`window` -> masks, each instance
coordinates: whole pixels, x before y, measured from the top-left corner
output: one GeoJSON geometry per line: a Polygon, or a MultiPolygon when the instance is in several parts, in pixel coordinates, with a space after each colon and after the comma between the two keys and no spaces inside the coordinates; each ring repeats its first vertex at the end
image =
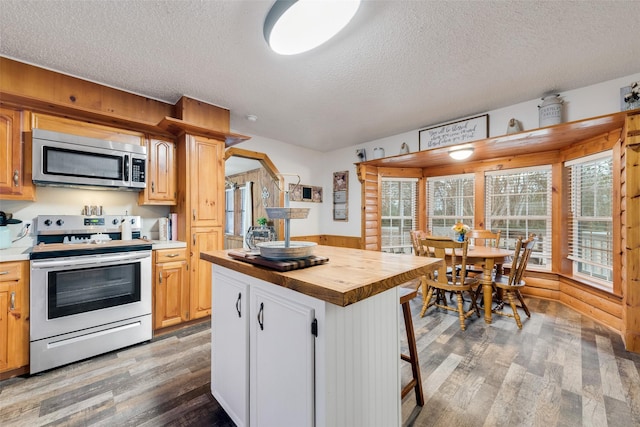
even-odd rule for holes
{"type": "Polygon", "coordinates": [[[474,221],[474,174],[462,175],[428,178],[427,182],[428,206],[428,226],[433,235],[443,236],[454,235],[451,228],[456,222],[461,221],[473,228],[474,221]]]}
{"type": "Polygon", "coordinates": [[[412,245],[409,232],[415,229],[417,211],[416,207],[417,191],[417,179],[410,179],[393,178],[389,179],[383,179],[382,183],[381,224],[381,241],[382,251],[386,252],[403,253],[411,253],[412,249],[412,245]]]}
{"type": "Polygon", "coordinates": [[[227,188],[225,191],[225,234],[234,235],[234,221],[235,201],[234,197],[235,193],[235,188],[227,188]]]}
{"type": "Polygon", "coordinates": [[[573,263],[573,274],[593,279],[612,290],[613,274],[613,243],[612,220],[613,200],[612,151],[607,151],[599,154],[578,159],[565,164],[569,178],[570,206],[569,233],[569,258],[573,263]]]}
{"type": "Polygon", "coordinates": [[[507,248],[514,248],[515,241],[520,236],[527,237],[532,233],[536,233],[537,241],[527,267],[536,267],[549,270],[551,266],[551,211],[552,207],[551,198],[552,193],[551,166],[544,166],[535,168],[517,169],[506,171],[487,172],[485,177],[486,229],[491,230],[501,230],[507,248]]]}
{"type": "Polygon", "coordinates": [[[239,187],[235,185],[231,188],[225,189],[225,234],[243,236],[247,233],[248,229],[251,224],[251,201],[247,199],[251,194],[251,183],[247,182],[244,186],[239,187]]]}

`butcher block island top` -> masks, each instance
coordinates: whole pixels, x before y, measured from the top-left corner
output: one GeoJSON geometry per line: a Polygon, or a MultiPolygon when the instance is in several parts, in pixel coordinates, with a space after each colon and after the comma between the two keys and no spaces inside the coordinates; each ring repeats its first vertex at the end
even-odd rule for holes
{"type": "Polygon", "coordinates": [[[296,270],[282,272],[236,260],[228,255],[231,250],[201,252],[201,259],[280,286],[291,289],[314,298],[340,306],[345,307],[429,273],[439,266],[442,260],[437,258],[421,257],[404,254],[394,254],[364,250],[319,245],[314,248],[313,255],[330,258],[327,263],[296,270]]]}

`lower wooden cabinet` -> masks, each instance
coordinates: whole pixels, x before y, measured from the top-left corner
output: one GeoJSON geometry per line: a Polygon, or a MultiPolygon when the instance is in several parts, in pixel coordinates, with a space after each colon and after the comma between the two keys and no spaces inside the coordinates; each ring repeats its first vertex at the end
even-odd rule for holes
{"type": "Polygon", "coordinates": [[[190,268],[190,319],[197,319],[211,315],[211,263],[200,259],[200,253],[208,251],[218,250],[223,247],[223,240],[224,235],[222,227],[197,227],[192,229],[191,241],[190,268]]]}
{"type": "Polygon", "coordinates": [[[154,251],[154,298],[153,313],[154,329],[158,329],[179,324],[189,319],[189,288],[186,253],[186,248],[178,249],[164,249],[154,251]]]}
{"type": "Polygon", "coordinates": [[[0,263],[0,378],[3,378],[3,373],[27,366],[29,361],[29,261],[24,261],[0,263]]]}

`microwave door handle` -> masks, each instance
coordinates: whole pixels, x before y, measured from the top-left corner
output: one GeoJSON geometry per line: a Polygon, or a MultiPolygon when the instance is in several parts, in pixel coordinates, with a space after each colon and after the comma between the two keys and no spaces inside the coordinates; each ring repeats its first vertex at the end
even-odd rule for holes
{"type": "Polygon", "coordinates": [[[124,180],[125,182],[129,182],[129,165],[130,157],[128,154],[124,156],[124,180]]]}

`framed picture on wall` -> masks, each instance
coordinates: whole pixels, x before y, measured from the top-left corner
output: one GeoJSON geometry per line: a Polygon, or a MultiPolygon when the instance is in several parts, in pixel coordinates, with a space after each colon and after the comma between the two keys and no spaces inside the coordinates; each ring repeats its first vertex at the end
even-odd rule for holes
{"type": "Polygon", "coordinates": [[[349,175],[348,171],[333,172],[333,217],[334,221],[348,221],[348,187],[349,175]]]}

